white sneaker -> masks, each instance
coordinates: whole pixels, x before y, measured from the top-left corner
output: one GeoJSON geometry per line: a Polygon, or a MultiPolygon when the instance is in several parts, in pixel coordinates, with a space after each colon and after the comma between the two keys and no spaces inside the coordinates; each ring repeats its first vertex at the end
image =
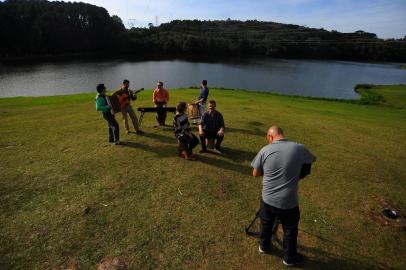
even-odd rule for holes
{"type": "Polygon", "coordinates": [[[216,149],[213,149],[213,153],[214,152],[221,155],[223,154],[220,150],[216,149]]]}
{"type": "Polygon", "coordinates": [[[259,244],[258,249],[260,254],[268,254],[271,252],[268,250],[263,250],[259,244]]]}

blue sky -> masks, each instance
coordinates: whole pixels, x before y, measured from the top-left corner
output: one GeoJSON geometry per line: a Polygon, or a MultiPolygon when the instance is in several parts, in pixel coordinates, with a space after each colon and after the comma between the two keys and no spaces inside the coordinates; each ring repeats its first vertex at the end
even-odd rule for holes
{"type": "Polygon", "coordinates": [[[406,36],[406,0],[285,0],[254,0],[250,1],[236,0],[115,0],[90,0],[81,1],[105,7],[111,15],[119,15],[127,25],[146,27],[150,22],[155,24],[155,19],[158,15],[158,22],[162,23],[177,19],[195,19],[204,20],[225,19],[229,18],[243,20],[253,19],[303,25],[330,30],[337,30],[343,32],[353,32],[357,30],[362,30],[375,33],[382,38],[398,38],[406,36]]]}

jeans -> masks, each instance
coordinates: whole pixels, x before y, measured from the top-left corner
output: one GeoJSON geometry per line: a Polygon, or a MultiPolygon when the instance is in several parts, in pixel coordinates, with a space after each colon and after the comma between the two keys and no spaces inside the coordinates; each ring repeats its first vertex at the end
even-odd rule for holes
{"type": "Polygon", "coordinates": [[[137,117],[131,105],[127,105],[129,106],[126,106],[121,109],[123,120],[125,127],[126,131],[129,131],[128,116],[129,115],[132,121],[133,126],[136,131],[139,130],[138,118],[137,117]]]}
{"type": "Polygon", "coordinates": [[[157,112],[156,119],[159,125],[165,125],[165,124],[167,113],[164,106],[167,104],[163,102],[157,102],[156,104],[157,108],[157,112]]]}
{"type": "Polygon", "coordinates": [[[211,132],[211,131],[204,130],[204,135],[199,135],[201,143],[202,149],[203,150],[207,150],[206,141],[206,139],[215,139],[215,149],[220,150],[221,144],[224,138],[224,135],[220,136],[219,134],[218,136],[218,131],[211,132]]]}
{"type": "Polygon", "coordinates": [[[198,138],[192,133],[191,134],[192,137],[191,137],[187,135],[179,136],[178,139],[180,143],[180,152],[185,151],[189,154],[192,154],[192,151],[193,149],[199,142],[198,138]]]}
{"type": "Polygon", "coordinates": [[[284,259],[289,260],[293,258],[297,255],[297,245],[298,225],[300,217],[300,211],[298,206],[294,208],[290,209],[282,209],[271,206],[267,204],[261,199],[260,214],[261,222],[260,241],[260,245],[262,249],[266,250],[271,248],[272,244],[271,242],[272,238],[272,229],[276,218],[278,218],[283,228],[283,247],[284,259]]]}
{"type": "Polygon", "coordinates": [[[108,127],[108,134],[109,142],[114,142],[119,141],[119,126],[114,116],[114,115],[109,112],[105,113],[103,113],[103,118],[107,121],[108,127]]]}

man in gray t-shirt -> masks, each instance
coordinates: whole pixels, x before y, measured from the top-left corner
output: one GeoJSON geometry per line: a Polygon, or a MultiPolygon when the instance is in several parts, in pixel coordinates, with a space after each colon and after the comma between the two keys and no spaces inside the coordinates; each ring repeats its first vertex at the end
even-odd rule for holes
{"type": "Polygon", "coordinates": [[[283,249],[284,247],[284,257],[283,264],[290,266],[296,264],[301,260],[301,256],[297,252],[297,238],[298,224],[300,216],[298,200],[298,184],[301,174],[303,178],[302,169],[317,160],[314,155],[310,153],[304,145],[289,141],[284,138],[282,129],[276,126],[273,126],[268,130],[267,137],[269,144],[262,148],[251,163],[253,170],[253,176],[258,177],[263,175],[263,184],[261,206],[260,210],[261,226],[260,244],[259,249],[261,253],[269,251],[271,247],[272,229],[274,223],[277,217],[282,224],[284,232],[283,249]]]}

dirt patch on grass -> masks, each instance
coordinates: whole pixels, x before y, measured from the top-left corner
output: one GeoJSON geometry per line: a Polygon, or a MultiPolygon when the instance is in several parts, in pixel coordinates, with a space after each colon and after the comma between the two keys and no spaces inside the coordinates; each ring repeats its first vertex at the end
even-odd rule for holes
{"type": "Polygon", "coordinates": [[[102,259],[102,261],[98,264],[97,269],[98,270],[127,270],[128,268],[125,262],[121,257],[117,257],[113,258],[105,257],[107,258],[102,259]]]}
{"type": "Polygon", "coordinates": [[[80,264],[78,260],[76,259],[73,258],[69,259],[65,265],[54,268],[51,270],[79,270],[80,268],[80,264]]]}
{"type": "Polygon", "coordinates": [[[406,231],[406,222],[405,215],[401,214],[400,208],[397,204],[387,199],[380,198],[376,200],[378,201],[372,205],[366,203],[363,207],[366,215],[368,219],[381,226],[390,227],[400,231],[406,231]],[[399,216],[395,219],[387,218],[389,217],[384,216],[383,211],[385,208],[392,209],[398,212],[399,216]]]}

